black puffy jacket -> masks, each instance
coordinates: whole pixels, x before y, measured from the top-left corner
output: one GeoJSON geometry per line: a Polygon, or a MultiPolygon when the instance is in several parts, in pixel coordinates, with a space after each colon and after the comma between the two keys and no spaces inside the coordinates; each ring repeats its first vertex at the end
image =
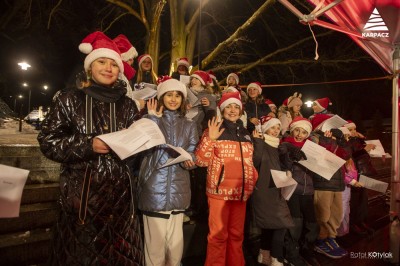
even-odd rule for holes
{"type": "MultiPolygon", "coordinates": [[[[95,136],[108,132],[110,121],[110,104],[94,99],[91,110],[93,119],[92,134],[87,134],[86,123],[86,94],[80,89],[58,91],[54,97],[50,112],[42,123],[42,130],[38,136],[41,150],[47,158],[61,163],[60,186],[61,193],[60,198],[61,210],[54,233],[54,241],[52,245],[51,264],[56,265],[143,265],[143,250],[138,217],[134,211],[132,188],[135,182],[132,178],[126,162],[121,160],[113,153],[102,155],[94,153],[92,146],[92,141],[95,136]],[[82,190],[85,176],[90,179],[87,200],[82,200],[82,190]],[[86,207],[86,212],[79,218],[80,207],[86,207]]],[[[115,102],[115,117],[117,131],[129,127],[137,118],[137,109],[134,102],[128,98],[123,96],[115,102]]]]}

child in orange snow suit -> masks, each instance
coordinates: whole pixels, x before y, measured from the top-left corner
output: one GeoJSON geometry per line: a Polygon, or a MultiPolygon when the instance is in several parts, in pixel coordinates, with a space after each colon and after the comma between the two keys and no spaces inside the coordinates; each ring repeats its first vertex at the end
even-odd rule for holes
{"type": "Polygon", "coordinates": [[[234,265],[241,266],[245,264],[242,246],[244,235],[244,226],[246,211],[246,203],[254,188],[257,178],[257,173],[253,165],[253,146],[249,132],[244,128],[240,119],[242,112],[242,103],[238,92],[233,93],[224,93],[219,104],[223,118],[219,123],[215,117],[208,122],[208,127],[205,131],[195,153],[197,166],[208,167],[207,174],[206,192],[208,197],[209,211],[209,228],[207,252],[205,265],[234,265]]]}

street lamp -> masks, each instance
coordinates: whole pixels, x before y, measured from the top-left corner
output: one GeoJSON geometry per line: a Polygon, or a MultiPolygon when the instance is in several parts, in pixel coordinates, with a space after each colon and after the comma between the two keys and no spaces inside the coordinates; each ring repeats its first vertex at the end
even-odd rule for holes
{"type": "Polygon", "coordinates": [[[15,97],[14,98],[14,112],[16,112],[16,107],[18,97],[20,99],[24,98],[23,97],[23,95],[19,95],[15,97]]]}
{"type": "Polygon", "coordinates": [[[26,71],[26,69],[27,71],[29,67],[30,67],[32,66],[25,62],[21,62],[17,64],[21,67],[21,69],[26,71]]]}
{"type": "Polygon", "coordinates": [[[314,102],[309,100],[304,103],[307,107],[311,107],[313,103],[314,102]]]}
{"type": "MultiPolygon", "coordinates": [[[[24,61],[23,62],[19,62],[18,64],[23,71],[27,71],[31,66],[30,64],[24,61]]],[[[29,96],[28,113],[30,112],[31,93],[31,88],[29,88],[29,96]]],[[[28,87],[28,84],[27,83],[23,83],[24,88],[25,87],[28,87]]]]}
{"type": "Polygon", "coordinates": [[[28,104],[28,114],[30,113],[31,99],[31,89],[25,81],[22,85],[24,86],[22,87],[29,87],[29,91],[28,104]]]}

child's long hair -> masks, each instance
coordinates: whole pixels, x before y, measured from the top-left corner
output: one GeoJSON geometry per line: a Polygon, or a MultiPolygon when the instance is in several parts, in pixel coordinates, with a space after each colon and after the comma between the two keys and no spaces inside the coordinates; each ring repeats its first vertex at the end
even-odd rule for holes
{"type": "MultiPolygon", "coordinates": [[[[180,115],[181,116],[185,116],[187,109],[186,103],[186,99],[184,97],[183,93],[181,91],[177,91],[177,92],[182,98],[181,106],[177,110],[177,111],[180,115]]],[[[164,98],[165,92],[160,98],[158,102],[158,107],[159,107],[163,106],[165,110],[166,109],[167,109],[165,105],[164,104],[164,98]]]]}
{"type": "Polygon", "coordinates": [[[298,115],[295,114],[293,110],[293,107],[288,107],[288,109],[287,109],[290,114],[292,119],[296,118],[297,117],[303,117],[303,116],[300,111],[299,111],[298,115]]]}

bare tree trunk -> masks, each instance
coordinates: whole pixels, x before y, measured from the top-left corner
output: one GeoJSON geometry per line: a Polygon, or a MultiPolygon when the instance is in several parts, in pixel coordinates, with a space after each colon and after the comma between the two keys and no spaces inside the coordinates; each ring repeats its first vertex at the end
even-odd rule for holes
{"type": "Polygon", "coordinates": [[[155,73],[158,73],[158,68],[160,41],[160,17],[166,3],[166,1],[153,0],[151,3],[151,7],[147,10],[152,14],[149,14],[149,18],[151,18],[150,29],[148,33],[148,38],[146,43],[147,51],[152,57],[153,61],[153,69],[155,73]]]}

